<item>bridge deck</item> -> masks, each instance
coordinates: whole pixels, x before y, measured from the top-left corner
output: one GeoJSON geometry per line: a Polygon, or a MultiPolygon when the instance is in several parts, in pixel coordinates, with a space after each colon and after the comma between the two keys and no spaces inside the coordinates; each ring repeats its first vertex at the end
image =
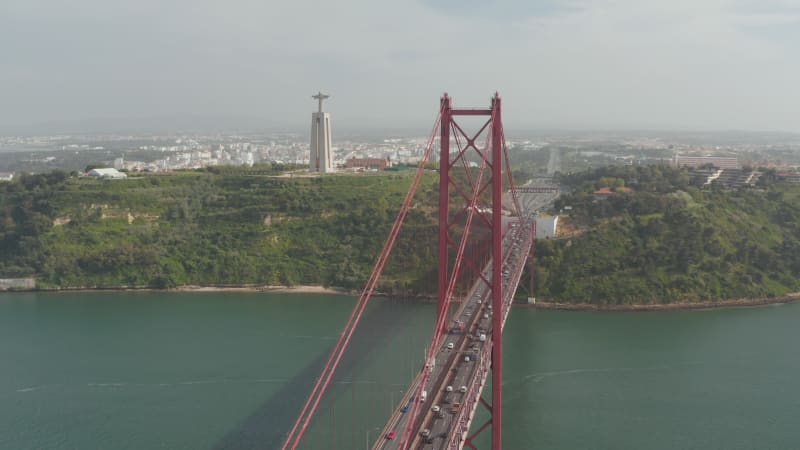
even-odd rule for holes
{"type": "MultiPolygon", "coordinates": [[[[462,448],[490,368],[491,350],[492,314],[491,291],[480,277],[472,287],[465,300],[454,314],[452,324],[457,320],[464,324],[463,329],[455,325],[441,342],[427,388],[427,397],[417,410],[416,416],[411,418],[412,401],[421,401],[416,396],[417,388],[424,378],[422,370],[414,379],[401,402],[392,415],[373,449],[396,449],[400,443],[401,435],[409,420],[413,420],[413,440],[407,448],[416,449],[458,449],[462,448]],[[393,431],[397,434],[393,439],[387,438],[393,431]]],[[[504,325],[533,240],[530,227],[527,223],[521,227],[514,223],[508,227],[503,240],[503,291],[504,295],[503,320],[504,325]]],[[[490,281],[492,277],[492,260],[483,269],[483,276],[490,281]]]]}

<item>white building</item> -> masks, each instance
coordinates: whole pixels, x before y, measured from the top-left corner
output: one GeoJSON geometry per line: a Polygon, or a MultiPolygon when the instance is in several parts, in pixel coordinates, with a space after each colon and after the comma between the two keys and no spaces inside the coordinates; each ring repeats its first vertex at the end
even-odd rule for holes
{"type": "Polygon", "coordinates": [[[536,222],[536,232],[535,239],[552,239],[556,234],[557,230],[558,216],[537,216],[535,220],[536,222]]]}
{"type": "Polygon", "coordinates": [[[128,178],[126,174],[118,171],[117,169],[111,168],[96,168],[88,172],[88,176],[96,177],[103,179],[123,179],[128,178]]]}
{"type": "Polygon", "coordinates": [[[312,114],[311,143],[310,147],[309,170],[313,172],[322,172],[326,173],[333,172],[333,158],[331,144],[331,133],[330,114],[322,111],[322,102],[330,96],[320,93],[311,97],[318,100],[318,112],[312,114]]]}
{"type": "Polygon", "coordinates": [[[0,181],[12,181],[14,176],[14,173],[10,173],[0,172],[0,181]]]}

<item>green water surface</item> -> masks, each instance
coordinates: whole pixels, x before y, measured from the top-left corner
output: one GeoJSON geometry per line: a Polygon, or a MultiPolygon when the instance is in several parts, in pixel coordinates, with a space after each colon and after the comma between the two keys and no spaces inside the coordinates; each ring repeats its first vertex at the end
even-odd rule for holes
{"type": "MultiPolygon", "coordinates": [[[[330,295],[213,293],[101,293],[0,293],[0,449],[22,450],[59,449],[269,449],[278,446],[356,301],[350,297],[330,295]]],[[[800,449],[800,357],[800,304],[770,307],[684,312],[606,313],[512,310],[505,333],[504,412],[504,449],[800,449]]],[[[435,314],[434,305],[376,299],[365,314],[368,325],[359,330],[303,447],[360,449],[375,438],[411,376],[419,367],[435,314]]]]}

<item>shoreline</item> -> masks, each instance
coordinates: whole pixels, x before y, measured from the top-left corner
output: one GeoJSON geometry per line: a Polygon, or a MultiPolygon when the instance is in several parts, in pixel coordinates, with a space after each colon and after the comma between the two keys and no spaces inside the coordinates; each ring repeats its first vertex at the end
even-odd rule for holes
{"type": "Polygon", "coordinates": [[[179,287],[172,289],[168,289],[165,291],[190,292],[248,292],[271,293],[301,293],[324,294],[331,294],[352,295],[353,291],[342,288],[330,287],[326,287],[318,285],[275,286],[270,285],[262,286],[206,286],[188,285],[179,287]]]}
{"type": "Polygon", "coordinates": [[[538,301],[534,304],[523,304],[519,306],[535,309],[548,310],[582,311],[611,312],[664,311],[709,310],[715,309],[743,307],[756,307],[791,303],[800,301],[800,292],[796,293],[791,293],[781,297],[765,298],[746,298],[688,303],[652,304],[608,305],[599,305],[584,303],[566,303],[538,301]]]}
{"type": "Polygon", "coordinates": [[[49,288],[15,289],[4,290],[0,292],[98,292],[102,291],[113,292],[126,292],[130,291],[151,292],[230,292],[253,293],[297,293],[351,295],[357,295],[356,291],[335,287],[326,287],[319,285],[299,285],[293,286],[275,285],[251,285],[229,286],[214,286],[186,285],[173,288],[162,289],[149,287],[126,286],[108,287],[69,287],[49,288]]]}
{"type": "MultiPolygon", "coordinates": [[[[538,301],[534,304],[520,303],[512,303],[512,307],[519,307],[544,310],[614,312],[705,310],[742,307],[755,307],[800,302],[800,291],[779,297],[766,298],[743,298],[689,303],[600,305],[585,303],[568,303],[544,301],[538,301]]],[[[97,292],[101,291],[116,292],[138,291],[143,292],[182,292],[191,293],[195,292],[258,293],[303,294],[316,294],[358,296],[360,291],[338,287],[326,287],[319,285],[297,285],[293,286],[277,285],[228,285],[216,286],[187,285],[166,289],[132,286],[102,287],[83,287],[12,289],[0,290],[0,292],[97,292]]],[[[422,295],[408,297],[427,303],[435,302],[435,297],[422,295]]],[[[393,297],[385,293],[375,292],[372,296],[383,297],[393,297]]]]}

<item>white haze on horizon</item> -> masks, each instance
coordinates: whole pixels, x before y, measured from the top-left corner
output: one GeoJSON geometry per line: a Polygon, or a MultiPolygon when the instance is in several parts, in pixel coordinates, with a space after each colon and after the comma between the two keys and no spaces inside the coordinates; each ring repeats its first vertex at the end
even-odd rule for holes
{"type": "Polygon", "coordinates": [[[436,0],[385,2],[361,0],[284,2],[245,0],[219,1],[103,0],[5,0],[0,6],[0,128],[55,122],[98,120],[123,122],[132,118],[185,117],[235,117],[267,127],[305,128],[316,103],[309,97],[320,89],[333,95],[327,104],[336,126],[352,129],[375,127],[425,129],[433,120],[441,93],[448,91],[458,106],[484,106],[495,89],[504,97],[504,122],[508,128],[750,130],[800,131],[800,2],[775,0],[497,0],[436,0]]]}

